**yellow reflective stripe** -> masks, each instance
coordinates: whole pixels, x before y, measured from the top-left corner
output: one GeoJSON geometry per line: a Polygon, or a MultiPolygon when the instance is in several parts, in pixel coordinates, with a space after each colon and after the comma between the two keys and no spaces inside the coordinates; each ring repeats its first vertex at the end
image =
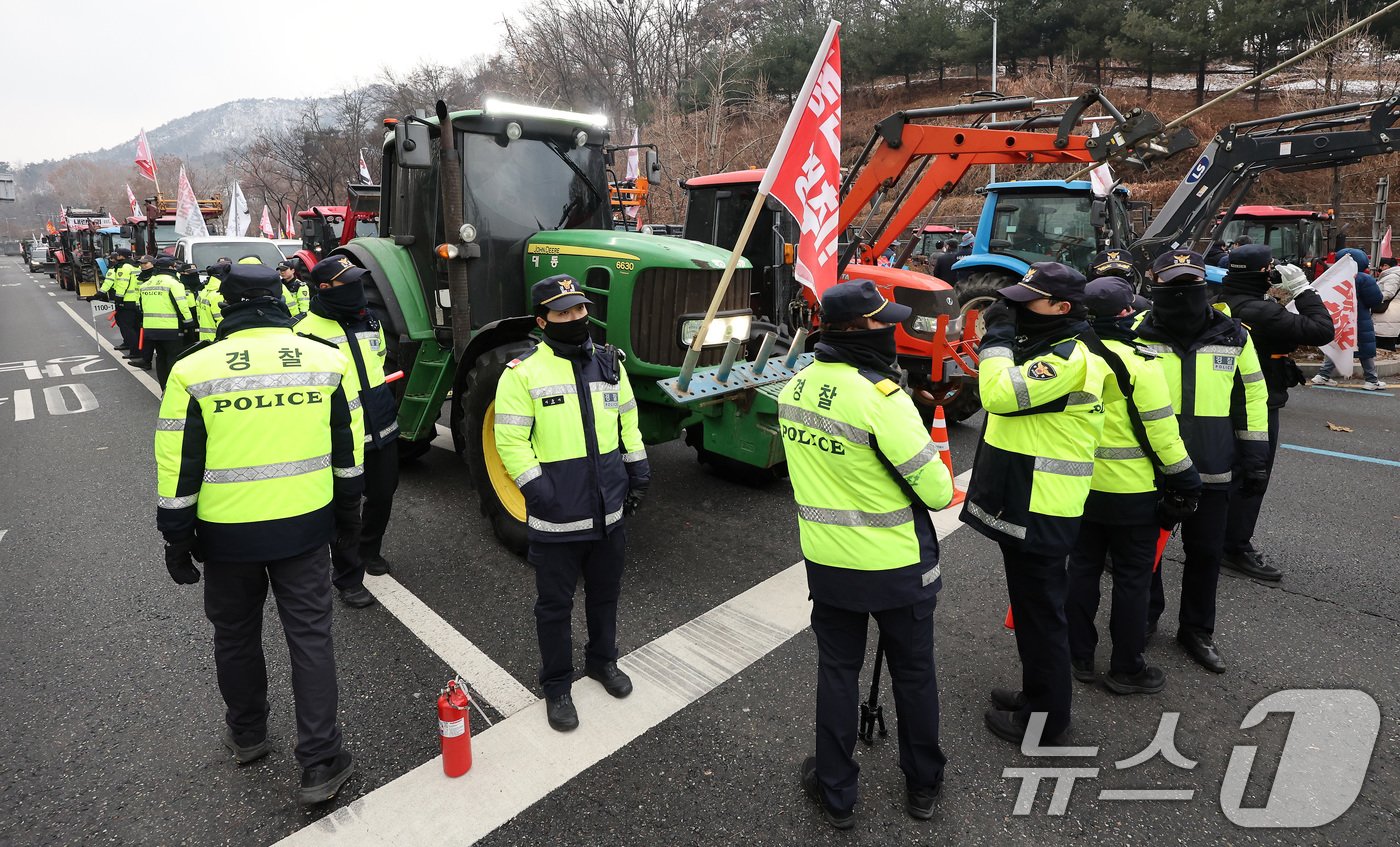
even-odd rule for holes
{"type": "Polygon", "coordinates": [[[1091,477],[1093,473],[1093,463],[1057,459],[1046,457],[1034,457],[1034,470],[1058,475],[1082,477],[1091,477]]]}
{"type": "Polygon", "coordinates": [[[914,519],[911,509],[907,507],[884,513],[872,513],[859,510],[841,510],[798,505],[799,518],[810,522],[828,525],[852,527],[893,528],[910,522],[914,519]]]}
{"type": "MultiPolygon", "coordinates": [[[[208,483],[236,483],[268,480],[300,475],[326,469],[331,466],[330,453],[320,456],[303,460],[237,468],[217,469],[207,469],[203,475],[203,482],[208,483]]],[[[363,472],[358,465],[355,469],[336,469],[336,476],[353,476],[363,472]]]]}
{"type": "Polygon", "coordinates": [[[340,384],[341,374],[334,372],[308,372],[281,373],[226,377],[191,384],[187,390],[190,396],[200,399],[216,394],[280,387],[334,386],[340,384]]]}
{"type": "Polygon", "coordinates": [[[779,417],[801,425],[831,435],[840,436],[855,444],[868,446],[872,434],[858,427],[791,404],[779,404],[779,417]]]}
{"type": "Polygon", "coordinates": [[[967,512],[989,527],[1006,535],[1022,540],[1026,537],[1026,528],[1009,522],[989,514],[975,503],[967,501],[967,512]]]}
{"type": "Polygon", "coordinates": [[[938,456],[938,449],[935,444],[930,442],[913,457],[907,461],[896,466],[895,470],[902,476],[908,476],[921,469],[938,456]]]}

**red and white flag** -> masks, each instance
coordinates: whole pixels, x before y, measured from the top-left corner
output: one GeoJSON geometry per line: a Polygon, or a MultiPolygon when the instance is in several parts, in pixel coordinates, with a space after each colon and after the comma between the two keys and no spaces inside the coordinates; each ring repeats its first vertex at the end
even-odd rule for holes
{"type": "Polygon", "coordinates": [[[175,231],[179,236],[208,237],[209,233],[196,196],[185,170],[182,165],[178,180],[175,231]]]}
{"type": "Polygon", "coordinates": [[[153,158],[144,128],[139,135],[135,163],[138,168],[145,177],[154,181],[156,180],[156,165],[153,158]]]}
{"type": "Polygon", "coordinates": [[[137,200],[128,183],[126,185],[126,191],[133,218],[134,217],[140,217],[140,208],[137,200]]]}
{"type": "Polygon", "coordinates": [[[1394,256],[1392,249],[1392,227],[1388,226],[1382,239],[1379,245],[1377,262],[1382,258],[1393,258],[1394,256]]]}
{"type": "Polygon", "coordinates": [[[359,153],[359,170],[362,181],[367,184],[372,183],[373,180],[368,166],[363,155],[363,149],[359,153]]]}
{"type": "MultiPolygon", "coordinates": [[[[1092,169],[1090,176],[1092,190],[1095,196],[1107,197],[1111,194],[1115,179],[1109,165],[1105,162],[1092,169]]],[[[1091,137],[1099,137],[1099,124],[1094,123],[1090,132],[1091,137]]]]}
{"type": "Polygon", "coordinates": [[[841,112],[841,69],[838,22],[831,21],[759,187],[759,193],[775,197],[800,223],[801,228],[794,270],[795,277],[818,295],[836,282],[839,205],[841,112]]]}
{"type": "Polygon", "coordinates": [[[272,225],[268,206],[264,205],[260,222],[260,233],[267,238],[274,238],[275,234],[272,225]]]}
{"type": "Polygon", "coordinates": [[[1358,265],[1351,255],[1345,255],[1319,276],[1313,285],[1331,315],[1335,331],[1334,341],[1320,347],[1321,352],[1331,360],[1343,378],[1350,376],[1353,369],[1353,355],[1358,348],[1358,309],[1356,295],[1355,277],[1358,272],[1358,265]]]}
{"type": "Polygon", "coordinates": [[[284,209],[284,238],[291,239],[297,237],[294,225],[293,208],[289,203],[284,209]]]}

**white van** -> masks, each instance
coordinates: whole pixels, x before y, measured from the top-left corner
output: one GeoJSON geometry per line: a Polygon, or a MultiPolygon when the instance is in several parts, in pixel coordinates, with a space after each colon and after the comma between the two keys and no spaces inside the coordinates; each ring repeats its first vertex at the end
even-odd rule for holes
{"type": "Polygon", "coordinates": [[[285,259],[274,241],[265,238],[229,236],[187,237],[180,238],[175,247],[174,256],[179,264],[194,264],[203,277],[207,276],[206,269],[222,257],[227,257],[233,264],[246,257],[256,257],[263,264],[270,268],[274,268],[285,259]]]}

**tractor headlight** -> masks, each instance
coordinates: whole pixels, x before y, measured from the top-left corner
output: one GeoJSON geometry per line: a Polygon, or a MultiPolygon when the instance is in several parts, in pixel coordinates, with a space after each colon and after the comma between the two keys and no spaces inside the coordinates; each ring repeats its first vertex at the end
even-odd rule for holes
{"type": "Polygon", "coordinates": [[[475,241],[478,234],[475,226],[469,223],[463,223],[459,229],[459,236],[461,241],[465,243],[470,243],[475,241]]]}
{"type": "MultiPolygon", "coordinates": [[[[709,326],[702,342],[702,347],[724,346],[730,338],[738,338],[745,341],[749,338],[753,315],[746,310],[742,313],[717,314],[709,326]]],[[[692,344],[703,322],[703,315],[696,316],[683,316],[679,325],[679,342],[681,347],[687,347],[692,344]]]]}
{"type": "Polygon", "coordinates": [[[914,317],[913,328],[915,332],[933,334],[937,328],[937,317],[920,315],[914,317]]]}

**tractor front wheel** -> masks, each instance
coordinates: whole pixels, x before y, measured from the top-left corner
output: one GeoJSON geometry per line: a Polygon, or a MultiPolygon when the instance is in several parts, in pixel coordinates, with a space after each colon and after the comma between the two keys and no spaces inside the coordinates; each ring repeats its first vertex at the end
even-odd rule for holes
{"type": "Polygon", "coordinates": [[[482,514],[490,520],[494,533],[506,548],[523,557],[528,549],[525,498],[507,471],[496,449],[495,438],[495,396],[498,383],[509,362],[533,347],[529,341],[517,341],[488,350],[477,358],[469,373],[459,376],[452,406],[452,426],[455,442],[460,445],[478,495],[482,514]]]}

